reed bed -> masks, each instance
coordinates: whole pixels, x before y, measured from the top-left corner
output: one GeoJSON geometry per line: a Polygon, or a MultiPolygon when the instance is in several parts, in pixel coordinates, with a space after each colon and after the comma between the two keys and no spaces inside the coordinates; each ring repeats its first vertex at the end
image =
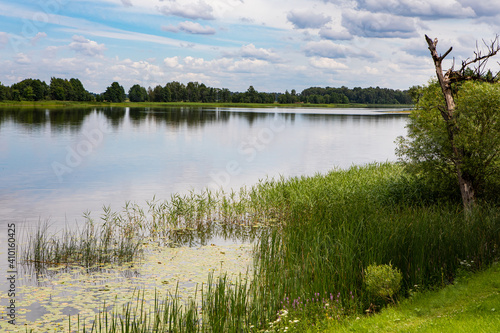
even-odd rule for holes
{"type": "Polygon", "coordinates": [[[267,281],[276,281],[273,287],[274,292],[292,299],[310,297],[315,294],[340,294],[342,299],[349,299],[353,294],[358,303],[358,309],[367,309],[372,301],[363,290],[363,270],[371,264],[391,264],[403,272],[404,285],[400,296],[405,296],[415,285],[426,288],[450,283],[465,261],[472,264],[476,269],[493,262],[498,256],[498,246],[500,242],[500,214],[497,207],[484,204],[469,215],[464,214],[461,204],[449,198],[431,204],[427,201],[425,193],[436,193],[435,189],[425,187],[416,179],[410,179],[399,166],[390,164],[355,167],[349,170],[332,172],[327,175],[281,181],[262,185],[272,192],[287,213],[286,224],[281,230],[273,230],[261,239],[257,269],[259,276],[264,276],[267,281]],[[420,196],[424,200],[414,200],[420,196]]]}
{"type": "MultiPolygon", "coordinates": [[[[105,215],[121,228],[129,226],[128,232],[155,239],[164,239],[166,245],[188,244],[196,240],[194,235],[209,235],[214,226],[229,233],[253,234],[255,244],[252,274],[231,282],[224,276],[209,276],[207,284],[201,288],[202,304],[191,301],[181,305],[172,299],[156,301],[153,310],[141,308],[128,308],[100,315],[120,325],[111,330],[94,327],[96,332],[247,332],[283,329],[280,323],[286,322],[300,331],[315,323],[316,318],[339,320],[350,314],[363,312],[375,301],[369,297],[363,284],[363,270],[371,264],[391,264],[403,273],[403,288],[396,297],[405,297],[414,289],[433,288],[451,283],[460,269],[479,269],[497,260],[500,241],[500,211],[495,204],[482,203],[471,214],[464,214],[461,204],[449,190],[437,189],[407,174],[399,164],[384,163],[333,171],[325,175],[284,179],[266,179],[249,189],[242,189],[239,193],[205,192],[183,196],[175,195],[167,202],[151,201],[147,212],[133,205],[127,205],[122,213],[105,215]],[[263,225],[272,227],[261,228],[257,235],[246,231],[263,225]],[[304,304],[316,304],[306,311],[304,304]]],[[[103,321],[103,317],[97,317],[94,323],[103,321]]]]}
{"type": "Polygon", "coordinates": [[[41,268],[50,265],[64,264],[79,265],[88,267],[105,263],[131,261],[141,255],[141,244],[145,242],[158,242],[166,246],[184,246],[205,245],[216,236],[252,241],[258,236],[258,227],[269,225],[276,220],[269,217],[268,209],[260,204],[256,206],[251,198],[256,195],[243,187],[238,193],[234,192],[226,193],[222,191],[212,192],[207,190],[197,193],[193,191],[185,195],[173,194],[169,200],[160,201],[155,198],[147,202],[147,208],[127,202],[121,211],[112,211],[110,207],[105,206],[99,220],[95,221],[90,212],[84,213],[83,228],[67,228],[61,231],[52,231],[48,223],[41,223],[31,232],[27,232],[24,238],[21,259],[23,263],[41,268]]]}
{"type": "Polygon", "coordinates": [[[90,218],[82,229],[78,229],[74,230],[66,229],[59,233],[51,233],[48,223],[39,224],[33,233],[28,233],[23,243],[25,245],[21,250],[21,262],[36,269],[43,269],[50,265],[71,264],[76,264],[87,267],[95,266],[105,263],[132,261],[138,255],[140,248],[140,240],[134,237],[134,234],[127,229],[119,228],[115,225],[111,223],[107,223],[96,225],[90,218]]]}

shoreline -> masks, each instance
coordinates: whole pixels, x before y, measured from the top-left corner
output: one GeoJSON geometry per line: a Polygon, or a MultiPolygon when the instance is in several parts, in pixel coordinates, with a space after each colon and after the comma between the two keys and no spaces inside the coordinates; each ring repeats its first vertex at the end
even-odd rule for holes
{"type": "Polygon", "coordinates": [[[17,107],[98,107],[185,107],[229,107],[252,108],[340,108],[412,108],[414,105],[382,104],[357,104],[353,103],[345,104],[313,104],[305,103],[283,104],[275,103],[271,104],[261,103],[210,103],[188,102],[170,102],[166,103],[160,102],[127,102],[119,103],[97,102],[56,101],[0,101],[0,108],[17,107]]]}

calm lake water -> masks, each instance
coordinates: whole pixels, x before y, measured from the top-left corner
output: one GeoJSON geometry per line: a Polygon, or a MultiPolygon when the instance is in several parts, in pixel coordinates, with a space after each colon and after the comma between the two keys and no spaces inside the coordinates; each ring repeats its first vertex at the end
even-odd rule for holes
{"type": "MultiPolygon", "coordinates": [[[[90,211],[97,221],[104,205],[118,212],[128,201],[143,206],[155,196],[158,200],[168,199],[172,193],[186,193],[191,190],[199,191],[205,188],[230,190],[252,185],[265,177],[312,175],[326,172],[336,167],[347,168],[353,165],[396,160],[394,139],[406,133],[407,115],[382,109],[348,109],[272,108],[254,109],[232,108],[97,108],[73,109],[18,110],[0,109],[0,271],[0,304],[2,308],[0,331],[11,327],[5,323],[3,311],[9,300],[7,296],[7,225],[14,223],[19,237],[22,229],[47,221],[57,230],[83,222],[82,213],[90,211]]],[[[212,244],[192,249],[186,248],[151,250],[145,260],[131,272],[115,267],[105,274],[101,271],[95,274],[61,272],[53,282],[43,277],[33,281],[20,273],[17,280],[18,323],[61,325],[69,315],[84,314],[92,318],[94,312],[106,299],[108,304],[118,295],[125,300],[135,288],[150,285],[149,292],[176,286],[174,281],[182,281],[181,290],[192,293],[195,284],[205,281],[209,269],[226,269],[234,273],[245,271],[250,259],[250,244],[233,244],[215,239],[212,244]]],[[[16,326],[24,332],[25,326],[16,326]]]]}
{"type": "Polygon", "coordinates": [[[128,201],[140,204],[153,198],[166,199],[173,193],[206,188],[238,188],[256,183],[260,179],[267,177],[310,175],[337,167],[341,168],[378,161],[395,160],[394,149],[396,136],[405,135],[406,114],[386,113],[381,109],[321,109],[299,108],[288,109],[196,108],[88,108],[84,109],[24,110],[0,110],[0,215],[3,223],[34,223],[47,220],[56,225],[70,224],[81,218],[83,212],[90,211],[99,217],[103,204],[117,211],[128,201]]]}

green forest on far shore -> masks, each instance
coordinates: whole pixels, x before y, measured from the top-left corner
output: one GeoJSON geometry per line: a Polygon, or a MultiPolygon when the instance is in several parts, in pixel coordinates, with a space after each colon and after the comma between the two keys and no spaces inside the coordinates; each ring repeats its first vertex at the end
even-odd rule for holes
{"type": "Polygon", "coordinates": [[[412,104],[411,92],[413,88],[404,91],[377,87],[362,88],[360,87],[350,88],[343,86],[339,88],[327,87],[310,87],[299,93],[294,90],[282,92],[258,92],[252,85],[244,92],[233,92],[226,88],[219,88],[209,87],[202,83],[192,82],[185,84],[174,81],[161,85],[146,88],[136,84],[131,87],[128,92],[117,82],[113,82],[104,92],[99,94],[88,92],[78,78],[65,79],[52,77],[49,84],[38,79],[26,79],[10,86],[5,86],[0,83],[0,101],[67,101],[90,102],[106,102],[121,103],[126,101],[142,103],[147,102],[167,103],[172,102],[207,103],[240,103],[271,104],[275,103],[284,104],[350,104],[405,105],[412,104]]]}

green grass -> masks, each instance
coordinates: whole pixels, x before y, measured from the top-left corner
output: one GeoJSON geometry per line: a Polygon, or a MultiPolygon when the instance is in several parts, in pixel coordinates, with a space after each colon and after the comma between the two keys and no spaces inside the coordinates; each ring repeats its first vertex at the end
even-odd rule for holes
{"type": "MultiPolygon", "coordinates": [[[[463,268],[478,270],[497,261],[500,242],[500,213],[498,206],[482,204],[469,214],[464,214],[460,201],[454,196],[408,175],[399,164],[384,163],[333,171],[325,175],[261,181],[252,188],[226,194],[208,192],[183,196],[175,195],[168,201],[160,202],[152,201],[147,212],[135,206],[126,206],[122,213],[105,212],[104,219],[148,234],[171,239],[189,231],[210,235],[210,225],[217,225],[231,233],[241,229],[239,225],[251,226],[266,225],[272,227],[262,229],[255,247],[253,273],[234,283],[229,282],[223,277],[210,277],[202,291],[204,303],[200,304],[186,304],[175,321],[179,324],[172,331],[187,331],[183,328],[189,323],[191,332],[234,332],[282,329],[286,318],[302,329],[327,325],[339,325],[352,316],[361,316],[371,304],[384,308],[387,302],[369,295],[364,284],[364,270],[370,265],[391,264],[403,274],[402,290],[390,299],[402,300],[412,295],[416,285],[422,290],[444,287],[455,281],[463,268]]],[[[138,325],[139,321],[153,323],[154,319],[144,317],[150,310],[137,309],[137,313],[120,332],[138,325]]],[[[117,320],[128,314],[116,311],[113,316],[117,320]]],[[[172,314],[156,313],[168,319],[172,314]]],[[[142,325],[143,332],[152,327],[142,325]]]]}
{"type": "Polygon", "coordinates": [[[325,332],[467,332],[500,332],[500,264],[497,263],[487,270],[473,274],[469,273],[458,278],[454,283],[438,291],[430,291],[418,293],[412,297],[403,301],[399,305],[385,308],[378,314],[370,316],[357,316],[361,319],[351,318],[343,322],[325,322],[325,332]]]}
{"type": "Polygon", "coordinates": [[[65,101],[0,101],[0,107],[66,107],[85,107],[90,106],[113,107],[222,107],[257,108],[270,108],[274,107],[299,108],[305,107],[318,108],[360,108],[371,107],[404,108],[413,107],[410,105],[380,105],[358,104],[353,103],[345,104],[311,104],[307,103],[285,104],[274,103],[270,104],[254,103],[210,103],[188,102],[171,102],[167,103],[149,102],[144,102],[140,103],[136,102],[111,103],[105,102],[87,102],[65,101]]]}
{"type": "MultiPolygon", "coordinates": [[[[262,236],[256,265],[258,280],[263,286],[264,302],[274,309],[274,317],[283,305],[290,314],[312,323],[328,316],[342,317],[351,313],[360,313],[372,303],[382,306],[386,302],[371,297],[366,291],[363,281],[364,269],[373,264],[391,264],[403,273],[403,288],[396,297],[402,298],[407,297],[415,284],[425,288],[446,285],[453,281],[464,260],[476,268],[490,264],[498,255],[497,250],[500,243],[500,217],[498,208],[486,205],[479,207],[470,215],[465,215],[459,202],[407,175],[400,166],[392,164],[363,166],[344,171],[336,171],[323,175],[282,180],[260,184],[260,193],[274,202],[276,209],[283,211],[281,228],[272,230],[269,235],[262,236]],[[315,299],[317,310],[294,309],[292,304],[309,299],[315,299]],[[331,295],[339,295],[338,307],[334,310],[324,309],[323,298],[327,301],[331,295]],[[431,198],[440,198],[437,202],[431,198]]],[[[273,311],[268,311],[261,321],[273,321],[273,311]]]]}

